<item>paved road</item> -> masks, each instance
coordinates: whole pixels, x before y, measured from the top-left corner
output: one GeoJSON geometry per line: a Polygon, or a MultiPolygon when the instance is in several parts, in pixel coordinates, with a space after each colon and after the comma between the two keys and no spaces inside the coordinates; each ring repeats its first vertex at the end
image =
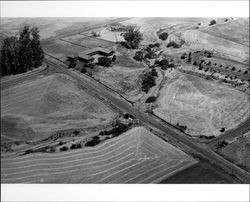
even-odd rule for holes
{"type": "Polygon", "coordinates": [[[90,90],[100,95],[115,105],[122,110],[131,114],[141,121],[150,126],[157,128],[167,135],[186,145],[194,150],[212,163],[224,169],[238,177],[242,182],[246,183],[250,183],[250,175],[249,173],[233,164],[217,154],[209,148],[196,142],[191,138],[187,136],[182,132],[178,130],[169,124],[166,123],[164,124],[159,120],[148,115],[138,110],[125,101],[116,94],[103,86],[99,83],[85,75],[74,72],[68,69],[64,68],[64,66],[58,64],[46,58],[45,61],[48,65],[52,66],[57,69],[57,71],[67,74],[76,79],[79,83],[83,85],[90,90]]]}
{"type": "Polygon", "coordinates": [[[244,134],[248,131],[250,130],[250,118],[247,119],[247,120],[238,127],[236,129],[230,130],[221,135],[216,138],[212,140],[207,144],[211,149],[215,150],[218,142],[221,142],[225,140],[230,138],[239,137],[239,136],[244,134]]]}

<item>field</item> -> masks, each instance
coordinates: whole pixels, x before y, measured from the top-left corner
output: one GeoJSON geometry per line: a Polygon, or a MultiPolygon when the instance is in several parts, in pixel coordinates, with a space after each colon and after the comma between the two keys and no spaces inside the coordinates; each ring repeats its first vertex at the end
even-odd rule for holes
{"type": "Polygon", "coordinates": [[[247,132],[243,137],[239,138],[223,148],[218,151],[222,156],[236,164],[243,168],[249,172],[250,172],[250,155],[249,157],[250,151],[250,132],[247,132]]]}
{"type": "Polygon", "coordinates": [[[116,115],[116,113],[106,105],[93,97],[85,90],[78,86],[77,82],[65,75],[61,74],[55,74],[42,77],[33,81],[28,81],[19,85],[1,91],[1,135],[2,135],[19,140],[24,139],[29,140],[48,136],[52,131],[73,128],[84,128],[106,124],[113,120],[116,115]]]}
{"type": "Polygon", "coordinates": [[[182,38],[186,41],[186,45],[190,46],[190,48],[195,50],[199,50],[203,49],[211,51],[215,51],[218,55],[241,62],[247,62],[249,59],[249,47],[226,39],[215,36],[202,32],[198,30],[189,30],[184,32],[182,38]]]}
{"type": "Polygon", "coordinates": [[[44,51],[48,54],[61,60],[61,61],[65,61],[67,58],[68,57],[73,56],[71,55],[77,54],[86,50],[87,50],[87,48],[72,44],[68,42],[57,39],[59,40],[53,40],[55,41],[48,42],[43,45],[44,49],[44,51]]]}
{"type": "Polygon", "coordinates": [[[154,113],[160,117],[174,124],[178,123],[187,126],[187,133],[196,136],[202,135],[209,136],[217,136],[221,134],[220,129],[224,128],[228,130],[235,127],[245,120],[249,117],[249,97],[245,94],[225,86],[208,81],[198,77],[178,72],[179,71],[172,71],[166,78],[166,83],[160,91],[160,95],[157,101],[157,106],[154,110],[154,113]]]}
{"type": "Polygon", "coordinates": [[[87,29],[91,29],[93,26],[93,28],[98,25],[107,23],[111,21],[115,20],[115,18],[2,18],[1,21],[1,27],[5,34],[15,35],[24,25],[37,26],[39,26],[38,27],[40,31],[41,39],[46,39],[58,36],[59,35],[63,35],[66,33],[72,32],[76,32],[80,29],[82,30],[87,29]]]}
{"type": "Polygon", "coordinates": [[[40,154],[29,156],[23,156],[12,158],[1,159],[1,183],[156,183],[196,163],[196,161],[181,151],[155,136],[142,127],[136,127],[118,137],[106,141],[102,144],[92,148],[86,148],[64,153],[49,155],[51,154],[40,154]]]}
{"type": "Polygon", "coordinates": [[[109,41],[104,40],[92,37],[90,37],[86,35],[76,34],[78,35],[68,36],[70,37],[61,38],[64,40],[72,43],[75,44],[81,45],[87,48],[94,48],[98,47],[107,48],[114,45],[114,43],[109,41]]]}

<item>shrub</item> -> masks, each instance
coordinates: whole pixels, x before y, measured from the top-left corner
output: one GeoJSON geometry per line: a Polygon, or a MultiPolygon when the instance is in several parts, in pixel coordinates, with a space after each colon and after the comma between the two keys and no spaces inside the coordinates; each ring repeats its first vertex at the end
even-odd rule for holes
{"type": "Polygon", "coordinates": [[[67,151],[68,149],[69,148],[65,146],[61,148],[60,147],[60,151],[67,151]]]}
{"type": "Polygon", "coordinates": [[[81,73],[86,73],[87,72],[86,68],[83,67],[81,70],[81,73]]]}
{"type": "Polygon", "coordinates": [[[135,56],[133,58],[137,61],[142,61],[143,57],[143,52],[141,51],[137,51],[135,54],[135,56]]]}
{"type": "Polygon", "coordinates": [[[151,96],[147,98],[146,103],[152,103],[156,101],[157,97],[153,96],[151,96]]]}
{"type": "Polygon", "coordinates": [[[237,69],[234,67],[232,67],[232,71],[235,71],[237,69]]]}
{"type": "Polygon", "coordinates": [[[186,57],[183,53],[180,58],[183,59],[187,58],[186,57]]]}
{"type": "Polygon", "coordinates": [[[167,47],[180,48],[180,44],[179,46],[176,42],[172,41],[168,43],[167,47]]]}
{"type": "Polygon", "coordinates": [[[164,40],[165,41],[168,37],[168,33],[164,32],[159,35],[159,39],[164,40]]]}
{"type": "Polygon", "coordinates": [[[106,57],[99,57],[98,60],[98,64],[105,67],[108,67],[112,64],[112,60],[110,58],[106,57]]]}
{"type": "Polygon", "coordinates": [[[217,23],[215,22],[217,21],[213,20],[211,21],[210,22],[209,26],[211,26],[217,23]]]}
{"type": "Polygon", "coordinates": [[[193,65],[197,65],[197,62],[195,61],[194,60],[193,65]]]}
{"type": "Polygon", "coordinates": [[[96,145],[100,143],[100,140],[98,139],[93,139],[85,143],[86,148],[87,147],[91,147],[96,145]]]}
{"type": "Polygon", "coordinates": [[[151,75],[155,77],[159,76],[158,75],[157,71],[153,68],[151,71],[151,75]]]}
{"type": "Polygon", "coordinates": [[[116,61],[117,58],[116,55],[113,55],[112,60],[112,62],[116,61]]]}
{"type": "Polygon", "coordinates": [[[149,89],[154,86],[156,85],[155,79],[154,76],[152,76],[150,72],[148,72],[144,74],[142,78],[142,91],[146,93],[148,93],[149,89]]]}
{"type": "Polygon", "coordinates": [[[248,73],[247,69],[244,73],[244,74],[248,74],[248,73]]]}
{"type": "Polygon", "coordinates": [[[222,128],[221,127],[220,132],[224,132],[225,130],[225,128],[222,128]]]}
{"type": "Polygon", "coordinates": [[[156,63],[158,65],[162,68],[161,69],[165,70],[165,69],[169,68],[169,63],[167,59],[164,59],[160,61],[157,60],[156,63]]]}

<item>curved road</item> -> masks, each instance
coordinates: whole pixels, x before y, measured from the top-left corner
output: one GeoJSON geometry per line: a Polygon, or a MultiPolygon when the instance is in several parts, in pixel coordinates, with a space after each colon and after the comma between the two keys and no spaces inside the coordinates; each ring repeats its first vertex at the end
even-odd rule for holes
{"type": "Polygon", "coordinates": [[[215,164],[230,173],[238,177],[242,182],[246,183],[250,183],[250,174],[246,171],[233,164],[217,154],[212,150],[208,147],[200,144],[196,142],[191,138],[187,136],[182,132],[178,130],[169,124],[166,123],[164,124],[159,120],[148,115],[138,110],[122,99],[115,93],[105,87],[86,75],[77,73],[65,68],[67,66],[60,65],[46,58],[45,61],[48,65],[52,66],[59,72],[64,73],[72,77],[87,88],[92,91],[100,95],[115,105],[122,110],[131,114],[138,119],[148,125],[156,128],[160,130],[168,136],[170,136],[180,142],[195,150],[199,154],[209,161],[210,163],[215,164]]]}

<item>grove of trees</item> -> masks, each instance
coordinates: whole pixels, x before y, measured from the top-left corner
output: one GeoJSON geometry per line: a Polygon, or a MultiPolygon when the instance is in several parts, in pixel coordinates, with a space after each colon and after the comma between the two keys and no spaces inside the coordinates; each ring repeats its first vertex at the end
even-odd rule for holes
{"type": "Polygon", "coordinates": [[[24,26],[22,30],[20,31],[18,35],[5,38],[2,45],[1,50],[1,57],[0,61],[1,69],[1,76],[4,76],[14,74],[18,74],[26,72],[38,67],[41,65],[44,57],[44,53],[40,41],[39,29],[36,27],[24,26]]]}
{"type": "Polygon", "coordinates": [[[138,30],[133,26],[129,26],[127,30],[123,35],[124,38],[126,42],[127,47],[131,49],[135,49],[138,48],[139,45],[143,38],[142,35],[139,30],[138,30]]]}

